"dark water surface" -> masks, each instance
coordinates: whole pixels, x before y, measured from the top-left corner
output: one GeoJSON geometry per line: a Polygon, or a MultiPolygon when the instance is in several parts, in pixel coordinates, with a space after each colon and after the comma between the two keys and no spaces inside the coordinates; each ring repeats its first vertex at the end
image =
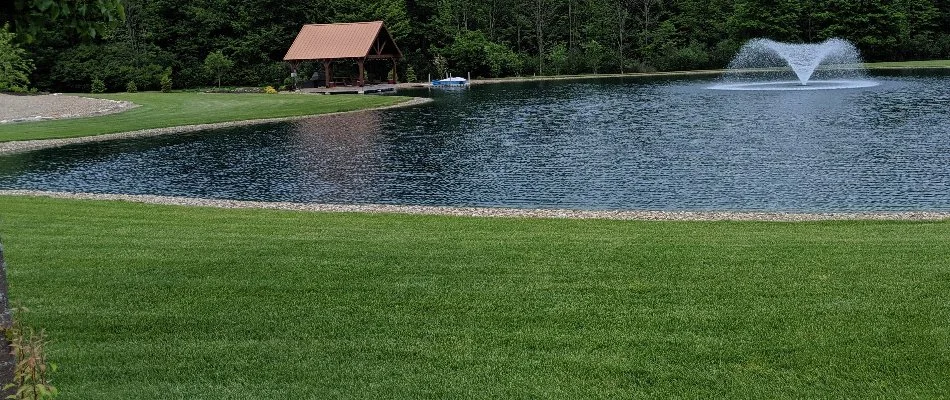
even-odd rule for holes
{"type": "Polygon", "coordinates": [[[0,188],[164,195],[274,201],[598,209],[823,211],[950,210],[950,78],[947,74],[877,76],[880,86],[860,89],[775,92],[736,92],[708,90],[716,78],[620,79],[473,86],[468,90],[399,93],[434,97],[436,101],[425,106],[160,137],[77,145],[0,157],[0,188]]]}

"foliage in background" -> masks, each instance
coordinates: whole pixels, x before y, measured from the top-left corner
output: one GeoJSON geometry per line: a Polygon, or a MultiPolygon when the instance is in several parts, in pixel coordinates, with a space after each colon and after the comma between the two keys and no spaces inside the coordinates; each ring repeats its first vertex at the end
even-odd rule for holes
{"type": "MultiPolygon", "coordinates": [[[[482,31],[464,31],[454,37],[451,43],[439,51],[440,56],[445,59],[445,70],[439,77],[443,77],[445,72],[458,76],[464,76],[468,73],[476,77],[497,77],[516,72],[518,63],[518,58],[511,50],[501,44],[490,41],[482,31]]],[[[437,63],[442,61],[437,59],[437,63]]]]}
{"type": "Polygon", "coordinates": [[[32,61],[28,58],[25,50],[21,48],[14,41],[16,35],[9,31],[9,25],[3,25],[0,29],[0,92],[9,91],[19,92],[26,91],[29,85],[29,75],[32,71],[34,67],[32,61]]]}
{"type": "Polygon", "coordinates": [[[59,393],[51,383],[49,374],[56,371],[56,365],[48,362],[46,358],[46,346],[48,342],[44,330],[37,331],[22,324],[22,313],[29,311],[23,307],[18,307],[13,310],[13,320],[12,327],[4,332],[10,344],[10,350],[15,357],[16,363],[14,370],[14,381],[5,385],[4,390],[14,390],[13,394],[6,398],[16,400],[33,400],[52,399],[59,393]]]}
{"type": "Polygon", "coordinates": [[[101,46],[90,44],[81,44],[64,51],[53,62],[46,83],[54,82],[57,87],[70,91],[84,91],[87,82],[92,78],[102,79],[107,86],[113,88],[123,88],[129,80],[133,80],[145,90],[157,89],[168,55],[155,48],[133,47],[123,42],[101,46]]]}
{"type": "MultiPolygon", "coordinates": [[[[303,24],[383,20],[405,56],[398,66],[402,77],[410,66],[418,77],[443,77],[446,70],[460,76],[497,76],[594,72],[603,73],[724,67],[744,42],[757,36],[792,42],[816,42],[836,36],[853,41],[868,61],[898,61],[914,59],[950,59],[950,2],[934,0],[851,2],[836,0],[780,1],[760,0],[506,0],[381,0],[370,2],[351,0],[302,0],[298,1],[252,0],[83,0],[89,4],[114,2],[123,5],[125,20],[115,18],[90,41],[81,42],[69,26],[70,18],[59,18],[34,26],[36,40],[27,47],[38,66],[31,77],[32,85],[47,89],[82,91],[95,73],[111,87],[122,87],[130,77],[145,91],[159,88],[163,69],[173,67],[176,87],[205,86],[208,75],[202,62],[211,51],[221,51],[235,61],[225,80],[230,84],[245,86],[280,85],[290,73],[281,59],[303,24]],[[563,64],[552,65],[552,50],[567,57],[563,64]],[[445,64],[432,63],[439,56],[445,57],[445,64]],[[564,53],[556,46],[563,43],[564,53]]],[[[355,75],[355,65],[337,62],[337,73],[355,75]]],[[[21,2],[66,4],[67,0],[14,0],[21,2]]],[[[0,15],[14,20],[11,7],[0,6],[0,15]]]]}
{"type": "Polygon", "coordinates": [[[84,39],[94,38],[113,28],[124,20],[125,16],[122,0],[7,0],[0,3],[0,23],[12,23],[14,31],[23,36],[23,40],[31,42],[39,35],[44,34],[43,30],[50,28],[59,30],[66,34],[84,39]]]}
{"type": "Polygon", "coordinates": [[[136,93],[138,90],[137,86],[134,80],[131,80],[126,83],[126,92],[131,93],[136,93]]]}
{"type": "Polygon", "coordinates": [[[222,76],[233,66],[233,62],[228,57],[224,55],[222,51],[218,50],[208,54],[204,61],[204,67],[207,72],[215,77],[217,81],[217,86],[220,87],[222,76]]]}

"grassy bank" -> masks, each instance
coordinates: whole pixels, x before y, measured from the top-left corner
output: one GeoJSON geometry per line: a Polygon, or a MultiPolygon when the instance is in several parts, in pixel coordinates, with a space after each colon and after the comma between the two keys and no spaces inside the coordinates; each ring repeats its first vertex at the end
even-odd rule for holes
{"type": "Polygon", "coordinates": [[[893,62],[886,62],[866,63],[865,66],[872,69],[902,69],[925,68],[950,68],[950,60],[928,60],[926,61],[915,61],[893,62]]]}
{"type": "MultiPolygon", "coordinates": [[[[473,80],[471,84],[484,84],[550,80],[571,80],[628,77],[641,77],[689,75],[715,75],[725,73],[725,69],[717,70],[701,70],[679,71],[657,72],[635,72],[620,74],[588,74],[547,76],[532,76],[478,79],[473,80]]],[[[923,61],[884,62],[868,63],[863,64],[865,67],[871,69],[903,69],[926,68],[950,68],[950,60],[929,60],[923,61]]],[[[410,87],[415,84],[402,84],[405,86],[410,87]]]]}
{"type": "Polygon", "coordinates": [[[124,112],[103,116],[63,120],[45,121],[0,125],[0,142],[7,141],[75,137],[186,125],[321,114],[391,105],[408,100],[410,98],[393,96],[343,95],[326,96],[306,95],[230,94],[182,93],[126,93],[93,95],[101,98],[130,101],[141,106],[124,112]]]}
{"type": "Polygon", "coordinates": [[[722,398],[929,398],[950,396],[950,264],[950,223],[845,222],[813,223],[646,222],[492,219],[190,208],[109,202],[0,197],[0,229],[8,257],[12,298],[31,309],[27,321],[51,334],[50,357],[60,368],[54,378],[65,399],[256,398],[605,398],[655,397],[722,398]]]}

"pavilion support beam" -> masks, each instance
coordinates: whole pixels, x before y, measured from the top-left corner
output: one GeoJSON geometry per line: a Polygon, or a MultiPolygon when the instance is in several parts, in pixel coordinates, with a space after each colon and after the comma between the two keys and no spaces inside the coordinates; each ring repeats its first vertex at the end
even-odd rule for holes
{"type": "Polygon", "coordinates": [[[359,73],[357,81],[359,87],[363,87],[364,85],[364,76],[365,72],[364,67],[365,59],[358,59],[357,61],[359,69],[359,73]]]}
{"type": "Polygon", "coordinates": [[[289,63],[291,70],[291,75],[293,79],[293,89],[294,91],[298,90],[298,69],[300,62],[298,61],[293,61],[289,63]]]}
{"type": "Polygon", "coordinates": [[[331,64],[329,60],[323,60],[325,79],[325,88],[330,88],[331,86],[332,73],[331,72],[331,64]]]}
{"type": "Polygon", "coordinates": [[[397,61],[394,57],[392,60],[393,64],[392,74],[393,80],[392,84],[394,84],[398,83],[397,68],[397,61]]]}

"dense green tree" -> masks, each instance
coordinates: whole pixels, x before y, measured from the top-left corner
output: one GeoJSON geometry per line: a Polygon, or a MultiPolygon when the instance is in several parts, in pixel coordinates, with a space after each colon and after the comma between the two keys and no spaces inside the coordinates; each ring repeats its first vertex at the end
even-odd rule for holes
{"type": "Polygon", "coordinates": [[[503,74],[516,72],[519,67],[519,61],[517,55],[505,46],[491,41],[481,31],[464,31],[455,37],[452,43],[441,49],[437,50],[441,56],[448,60],[447,71],[459,75],[470,73],[474,76],[499,76],[503,74]]]}
{"type": "Polygon", "coordinates": [[[509,74],[513,74],[517,75],[521,73],[521,61],[515,53],[504,45],[492,42],[485,43],[486,61],[490,71],[490,76],[495,77],[500,77],[509,74]]]}
{"type": "Polygon", "coordinates": [[[70,32],[84,38],[94,38],[110,30],[124,19],[124,10],[119,0],[6,0],[0,3],[0,24],[12,22],[14,31],[21,35],[24,41],[30,42],[34,40],[36,35],[46,26],[54,26],[58,29],[70,32]]]}
{"type": "Polygon", "coordinates": [[[216,77],[218,87],[221,87],[221,80],[223,76],[229,69],[233,67],[233,61],[224,55],[222,51],[218,50],[210,53],[205,59],[203,64],[206,71],[216,77]]]}
{"type": "Polygon", "coordinates": [[[33,68],[32,60],[27,57],[26,51],[18,46],[14,40],[16,35],[8,30],[9,25],[3,25],[0,29],[0,92],[9,91],[26,91],[29,84],[29,75],[33,68]]]}
{"type": "Polygon", "coordinates": [[[202,86],[208,77],[203,61],[210,52],[220,50],[234,61],[227,82],[244,85],[277,85],[289,75],[289,69],[280,61],[302,24],[383,20],[405,56],[398,66],[404,72],[410,67],[421,77],[441,75],[433,60],[442,56],[453,73],[481,76],[575,72],[616,72],[725,67],[744,41],[757,37],[794,42],[815,42],[836,36],[853,41],[869,61],[927,58],[950,58],[950,2],[942,0],[847,1],[843,0],[506,0],[296,0],[10,0],[0,4],[0,23],[7,20],[32,38],[25,47],[37,67],[30,80],[42,89],[85,90],[93,78],[102,78],[110,88],[120,88],[133,79],[142,90],[159,89],[162,70],[173,68],[175,85],[186,87],[202,86]],[[566,63],[560,64],[549,56],[566,53],[566,63]]]}
{"type": "Polygon", "coordinates": [[[587,61],[587,65],[594,74],[600,72],[601,67],[606,56],[606,49],[596,40],[592,39],[583,45],[584,53],[584,57],[587,61]]]}
{"type": "Polygon", "coordinates": [[[123,88],[129,81],[133,81],[142,89],[154,89],[158,87],[160,76],[164,70],[164,66],[153,58],[147,51],[136,55],[125,42],[115,42],[101,45],[87,44],[81,44],[64,51],[53,63],[49,73],[52,80],[57,82],[58,86],[73,91],[88,91],[91,79],[101,79],[109,88],[123,88]]]}
{"type": "Polygon", "coordinates": [[[547,56],[555,72],[555,75],[560,75],[561,73],[567,65],[568,59],[568,51],[566,45],[563,43],[556,43],[549,51],[547,56]]]}

